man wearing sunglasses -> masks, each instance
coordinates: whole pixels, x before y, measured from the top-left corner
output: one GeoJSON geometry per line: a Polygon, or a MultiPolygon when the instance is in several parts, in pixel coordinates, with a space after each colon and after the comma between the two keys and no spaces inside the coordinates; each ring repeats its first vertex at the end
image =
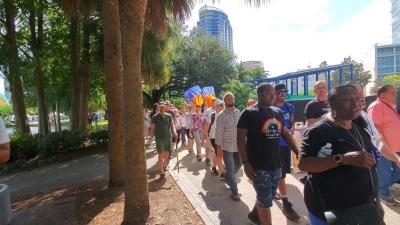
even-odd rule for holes
{"type": "MultiPolygon", "coordinates": [[[[290,220],[296,221],[300,218],[296,211],[292,208],[292,204],[288,200],[287,195],[286,184],[285,180],[286,174],[291,174],[291,151],[283,138],[281,136],[280,141],[280,158],[282,166],[282,176],[278,186],[279,192],[277,195],[277,199],[282,199],[283,206],[282,211],[285,216],[290,220]]],[[[288,91],[284,83],[275,85],[276,99],[274,105],[280,109],[283,114],[285,127],[294,135],[295,121],[294,114],[295,110],[294,106],[286,101],[288,91]]]]}

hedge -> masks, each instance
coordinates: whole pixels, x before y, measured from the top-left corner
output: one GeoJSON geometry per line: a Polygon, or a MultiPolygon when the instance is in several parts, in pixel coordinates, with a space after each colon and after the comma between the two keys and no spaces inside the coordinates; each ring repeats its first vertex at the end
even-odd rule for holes
{"type": "Polygon", "coordinates": [[[11,149],[10,162],[19,160],[26,161],[34,158],[38,156],[43,157],[49,157],[57,154],[63,152],[73,151],[83,149],[89,145],[104,145],[108,143],[108,131],[104,129],[99,130],[93,130],[88,133],[85,133],[77,131],[69,131],[65,130],[58,132],[53,132],[46,135],[41,135],[37,134],[30,136],[16,135],[12,135],[10,145],[11,149]]]}

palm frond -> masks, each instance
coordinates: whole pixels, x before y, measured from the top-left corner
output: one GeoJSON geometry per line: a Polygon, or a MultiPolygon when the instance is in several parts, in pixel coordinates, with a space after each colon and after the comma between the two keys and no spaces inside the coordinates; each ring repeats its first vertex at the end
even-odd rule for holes
{"type": "Polygon", "coordinates": [[[259,7],[263,4],[269,3],[271,1],[269,0],[246,0],[246,3],[250,6],[259,7]]]}
{"type": "Polygon", "coordinates": [[[192,8],[194,7],[194,0],[149,0],[148,2],[146,16],[146,29],[160,34],[164,34],[166,30],[166,24],[169,22],[170,18],[177,20],[183,21],[190,17],[192,8]]]}

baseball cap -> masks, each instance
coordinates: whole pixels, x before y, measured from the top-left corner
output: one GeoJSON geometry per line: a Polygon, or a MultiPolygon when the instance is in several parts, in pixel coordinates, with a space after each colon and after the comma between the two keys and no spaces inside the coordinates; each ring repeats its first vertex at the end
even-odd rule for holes
{"type": "Polygon", "coordinates": [[[216,99],[214,102],[213,106],[215,107],[221,104],[223,104],[223,101],[219,99],[216,99]]]}
{"type": "Polygon", "coordinates": [[[280,83],[280,84],[275,85],[275,91],[278,92],[287,92],[288,91],[285,84],[280,83]]]}

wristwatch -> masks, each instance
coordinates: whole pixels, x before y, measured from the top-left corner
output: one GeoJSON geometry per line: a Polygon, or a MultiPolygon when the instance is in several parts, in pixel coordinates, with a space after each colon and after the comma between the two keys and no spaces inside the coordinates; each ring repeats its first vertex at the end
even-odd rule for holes
{"type": "Polygon", "coordinates": [[[244,164],[248,163],[248,160],[242,160],[241,163],[244,164]]]}
{"type": "Polygon", "coordinates": [[[337,154],[333,156],[335,161],[338,165],[342,165],[343,163],[343,155],[339,154],[337,154]]]}

